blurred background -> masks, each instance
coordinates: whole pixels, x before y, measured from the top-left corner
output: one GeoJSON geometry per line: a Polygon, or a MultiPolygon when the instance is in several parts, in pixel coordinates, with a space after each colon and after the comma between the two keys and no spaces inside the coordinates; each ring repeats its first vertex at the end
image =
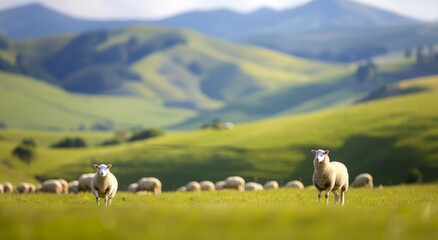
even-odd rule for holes
{"type": "Polygon", "coordinates": [[[174,189],[190,180],[219,180],[231,175],[241,175],[247,179],[285,181],[297,178],[310,185],[313,168],[308,152],[313,148],[330,148],[335,157],[349,165],[353,176],[362,172],[372,172],[378,184],[394,184],[437,180],[438,164],[438,110],[437,106],[438,72],[438,2],[434,0],[355,0],[202,1],[198,0],[171,1],[161,4],[151,1],[89,0],[85,1],[27,0],[1,0],[0,6],[0,181],[26,181],[35,182],[54,177],[74,180],[83,172],[92,171],[90,163],[111,161],[121,177],[122,187],[144,176],[157,176],[164,179],[165,190],[174,189]],[[396,164],[400,171],[391,171],[396,164]]]}

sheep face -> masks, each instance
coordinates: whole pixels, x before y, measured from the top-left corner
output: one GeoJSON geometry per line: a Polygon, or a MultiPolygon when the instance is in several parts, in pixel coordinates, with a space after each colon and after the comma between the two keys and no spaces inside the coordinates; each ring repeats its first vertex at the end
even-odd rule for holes
{"type": "Polygon", "coordinates": [[[316,160],[320,163],[321,163],[326,159],[326,155],[330,154],[329,153],[329,150],[324,150],[321,149],[317,150],[311,150],[311,151],[315,156],[315,160],[316,160]]]}
{"type": "Polygon", "coordinates": [[[110,169],[112,166],[112,164],[107,164],[109,165],[102,164],[100,165],[94,164],[94,168],[97,169],[97,174],[102,177],[104,177],[108,174],[110,169]]]}

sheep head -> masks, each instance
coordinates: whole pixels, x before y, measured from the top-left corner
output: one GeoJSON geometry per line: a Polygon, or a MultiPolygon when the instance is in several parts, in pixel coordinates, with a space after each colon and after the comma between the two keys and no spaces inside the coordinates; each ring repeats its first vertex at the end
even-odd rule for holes
{"type": "Polygon", "coordinates": [[[320,163],[322,163],[326,158],[328,159],[329,150],[324,150],[320,149],[318,150],[311,150],[312,154],[316,155],[315,156],[315,160],[316,160],[320,163]]]}
{"type": "Polygon", "coordinates": [[[104,177],[108,174],[110,169],[112,166],[112,164],[106,164],[108,165],[103,164],[99,165],[95,164],[93,165],[96,170],[97,168],[97,174],[102,177],[104,177]]]}

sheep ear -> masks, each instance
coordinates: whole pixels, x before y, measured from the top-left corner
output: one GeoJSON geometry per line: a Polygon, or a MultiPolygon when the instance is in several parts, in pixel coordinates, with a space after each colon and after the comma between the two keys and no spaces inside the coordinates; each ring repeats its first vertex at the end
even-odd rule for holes
{"type": "Polygon", "coordinates": [[[110,169],[112,166],[112,164],[108,164],[107,167],[107,169],[110,169]]]}
{"type": "Polygon", "coordinates": [[[93,165],[95,169],[99,169],[99,165],[95,164],[93,165]]]}
{"type": "Polygon", "coordinates": [[[316,154],[316,150],[311,150],[312,155],[313,154],[316,154]]]}
{"type": "Polygon", "coordinates": [[[324,154],[328,155],[329,154],[329,150],[326,150],[325,149],[324,154]]]}

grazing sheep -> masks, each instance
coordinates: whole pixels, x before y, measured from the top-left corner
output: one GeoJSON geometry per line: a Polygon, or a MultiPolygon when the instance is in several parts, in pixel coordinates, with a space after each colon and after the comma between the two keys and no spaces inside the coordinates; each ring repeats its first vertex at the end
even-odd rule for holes
{"type": "Polygon", "coordinates": [[[187,192],[187,187],[186,186],[182,186],[180,187],[175,191],[180,192],[187,192]]]}
{"type": "Polygon", "coordinates": [[[186,187],[187,191],[192,192],[197,192],[201,191],[201,187],[199,183],[195,181],[192,181],[188,183],[187,182],[186,187]]]}
{"type": "Polygon", "coordinates": [[[100,205],[100,198],[104,198],[105,204],[106,206],[111,205],[112,198],[116,195],[118,187],[118,182],[116,178],[110,171],[112,164],[106,164],[108,165],[102,164],[101,165],[93,164],[94,168],[98,170],[97,171],[93,178],[91,184],[91,188],[94,195],[96,199],[97,204],[100,205]]]}
{"type": "Polygon", "coordinates": [[[231,122],[223,122],[225,123],[221,123],[219,126],[220,129],[225,130],[231,130],[235,128],[235,124],[234,124],[231,122]]]}
{"type": "Polygon", "coordinates": [[[78,191],[83,191],[88,192],[86,191],[91,191],[91,183],[93,178],[95,174],[96,173],[85,173],[81,175],[78,180],[78,191]]]}
{"type": "Polygon", "coordinates": [[[141,191],[152,192],[156,194],[161,194],[162,185],[160,180],[158,178],[152,177],[144,177],[146,178],[141,178],[138,182],[138,187],[137,191],[141,191]]]}
{"type": "Polygon", "coordinates": [[[292,180],[294,181],[290,181],[286,183],[284,187],[287,188],[294,188],[303,189],[304,187],[303,183],[301,181],[297,180],[292,180]]]}
{"type": "Polygon", "coordinates": [[[224,189],[236,189],[239,191],[244,191],[245,183],[245,181],[242,177],[238,176],[229,176],[225,181],[224,189]]]}
{"type": "Polygon", "coordinates": [[[62,186],[62,193],[64,194],[68,194],[68,190],[69,186],[67,181],[63,179],[58,179],[60,182],[62,186]]]}
{"type": "Polygon", "coordinates": [[[261,184],[254,182],[250,182],[246,183],[244,188],[246,192],[247,191],[259,191],[263,190],[263,186],[261,184]]]}
{"type": "Polygon", "coordinates": [[[30,184],[26,182],[23,182],[21,183],[17,185],[16,185],[15,189],[16,189],[18,193],[23,194],[27,194],[31,193],[31,188],[30,184]]]}
{"type": "Polygon", "coordinates": [[[215,189],[215,184],[213,182],[209,181],[204,181],[200,182],[201,191],[214,191],[215,189]]]}
{"type": "Polygon", "coordinates": [[[277,181],[268,181],[268,182],[264,184],[263,188],[266,189],[278,189],[279,187],[279,185],[277,181]]]}
{"type": "Polygon", "coordinates": [[[132,183],[128,185],[127,190],[127,191],[131,192],[136,193],[138,189],[138,183],[132,183]]]}
{"type": "Polygon", "coordinates": [[[219,181],[215,183],[215,189],[218,190],[223,190],[225,185],[225,181],[219,181]]]}
{"type": "Polygon", "coordinates": [[[320,202],[321,195],[321,191],[326,191],[325,195],[326,203],[328,203],[329,192],[332,191],[335,197],[335,204],[339,201],[339,197],[341,197],[341,204],[344,205],[345,199],[345,193],[348,189],[349,184],[349,180],[348,171],[345,165],[339,162],[330,162],[329,155],[329,150],[312,150],[311,152],[316,155],[313,162],[314,166],[313,183],[317,190],[318,194],[318,202],[320,202]],[[340,190],[340,194],[339,196],[338,190],[340,190]]]}
{"type": "Polygon", "coordinates": [[[77,194],[79,190],[78,191],[79,182],[78,180],[74,180],[68,183],[68,191],[69,193],[73,193],[77,194]]]}
{"type": "Polygon", "coordinates": [[[34,184],[30,183],[28,183],[29,187],[29,193],[35,193],[36,191],[36,186],[34,184]]]}
{"type": "Polygon", "coordinates": [[[367,173],[362,173],[357,176],[351,185],[352,188],[364,187],[367,188],[373,188],[373,178],[371,174],[367,173]]]}
{"type": "Polygon", "coordinates": [[[4,182],[3,185],[3,192],[6,193],[12,193],[14,190],[14,186],[9,182],[4,182]]]}
{"type": "Polygon", "coordinates": [[[51,179],[43,182],[39,191],[46,193],[51,193],[60,194],[63,192],[63,188],[61,183],[59,180],[55,179],[51,179]]]}

